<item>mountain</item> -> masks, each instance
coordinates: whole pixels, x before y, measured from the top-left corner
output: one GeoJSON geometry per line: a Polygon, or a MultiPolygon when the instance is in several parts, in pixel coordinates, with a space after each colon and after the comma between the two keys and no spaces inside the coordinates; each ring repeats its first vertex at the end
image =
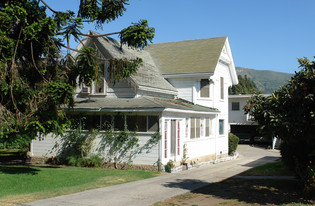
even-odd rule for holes
{"type": "Polygon", "coordinates": [[[241,67],[236,67],[236,71],[238,75],[242,75],[243,76],[247,75],[247,77],[254,81],[258,90],[260,90],[267,94],[271,94],[274,90],[278,90],[280,86],[286,85],[293,75],[293,74],[278,72],[267,70],[258,70],[241,67]]]}

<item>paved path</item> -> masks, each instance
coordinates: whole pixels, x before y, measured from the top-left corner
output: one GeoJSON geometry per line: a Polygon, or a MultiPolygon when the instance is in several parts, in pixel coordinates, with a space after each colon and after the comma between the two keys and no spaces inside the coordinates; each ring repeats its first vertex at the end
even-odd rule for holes
{"type": "Polygon", "coordinates": [[[25,204],[23,206],[99,206],[103,205],[118,206],[126,205],[131,206],[147,206],[155,203],[186,192],[191,191],[211,183],[226,179],[258,165],[273,161],[279,158],[280,156],[279,152],[275,150],[267,150],[260,148],[251,147],[247,145],[239,145],[238,151],[240,155],[238,159],[211,165],[205,166],[189,170],[179,172],[129,183],[102,188],[90,190],[78,193],[47,199],[25,204]]]}

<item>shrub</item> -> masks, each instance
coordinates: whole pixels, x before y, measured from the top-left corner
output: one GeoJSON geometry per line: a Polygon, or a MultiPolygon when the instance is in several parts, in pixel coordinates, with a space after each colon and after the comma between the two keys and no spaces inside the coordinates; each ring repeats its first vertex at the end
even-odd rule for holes
{"type": "Polygon", "coordinates": [[[310,161],[308,167],[307,165],[306,176],[306,181],[304,189],[306,194],[310,196],[311,197],[315,197],[315,165],[311,162],[313,161],[310,161]]]}
{"type": "Polygon", "coordinates": [[[238,145],[239,139],[237,136],[232,133],[229,133],[228,137],[229,139],[229,143],[228,147],[229,151],[228,150],[229,154],[233,154],[236,150],[238,145]]]}
{"type": "Polygon", "coordinates": [[[102,158],[97,155],[92,155],[85,160],[85,165],[83,166],[88,167],[101,167],[103,164],[103,158],[102,158]]]}
{"type": "Polygon", "coordinates": [[[97,155],[93,155],[95,154],[92,155],[88,157],[77,156],[73,155],[61,160],[59,159],[58,163],[64,164],[72,166],[83,167],[101,167],[103,164],[103,158],[102,158],[97,155]]]}

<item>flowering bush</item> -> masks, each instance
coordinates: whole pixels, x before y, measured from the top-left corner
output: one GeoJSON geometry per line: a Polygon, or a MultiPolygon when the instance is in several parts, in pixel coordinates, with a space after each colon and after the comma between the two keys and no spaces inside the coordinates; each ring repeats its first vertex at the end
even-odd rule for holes
{"type": "Polygon", "coordinates": [[[314,195],[315,193],[315,165],[311,163],[313,162],[311,161],[310,161],[308,166],[307,168],[306,175],[306,179],[305,192],[310,195],[314,195]]]}
{"type": "Polygon", "coordinates": [[[175,168],[175,166],[174,161],[170,160],[169,160],[165,166],[165,171],[167,172],[171,172],[171,169],[174,168],[175,168]]]}

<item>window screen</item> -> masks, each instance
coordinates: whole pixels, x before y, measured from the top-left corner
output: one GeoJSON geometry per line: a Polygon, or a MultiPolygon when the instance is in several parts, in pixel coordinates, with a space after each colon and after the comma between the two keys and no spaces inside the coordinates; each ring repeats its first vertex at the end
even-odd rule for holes
{"type": "Polygon", "coordinates": [[[210,120],[208,117],[206,120],[206,130],[205,135],[206,137],[210,136],[210,120]]]}
{"type": "Polygon", "coordinates": [[[148,131],[150,131],[155,132],[159,130],[159,116],[148,116],[148,131]]]}
{"type": "Polygon", "coordinates": [[[125,126],[125,119],[123,115],[118,115],[114,117],[114,128],[116,131],[120,131],[124,130],[125,126]]]}
{"type": "Polygon", "coordinates": [[[129,131],[133,131],[146,132],[146,116],[127,116],[127,127],[129,131]]]}
{"type": "Polygon", "coordinates": [[[191,118],[190,129],[190,138],[192,139],[196,137],[195,132],[195,118],[191,118]]]}
{"type": "Polygon", "coordinates": [[[196,118],[196,138],[200,138],[200,127],[201,123],[200,118],[196,118]]]}

